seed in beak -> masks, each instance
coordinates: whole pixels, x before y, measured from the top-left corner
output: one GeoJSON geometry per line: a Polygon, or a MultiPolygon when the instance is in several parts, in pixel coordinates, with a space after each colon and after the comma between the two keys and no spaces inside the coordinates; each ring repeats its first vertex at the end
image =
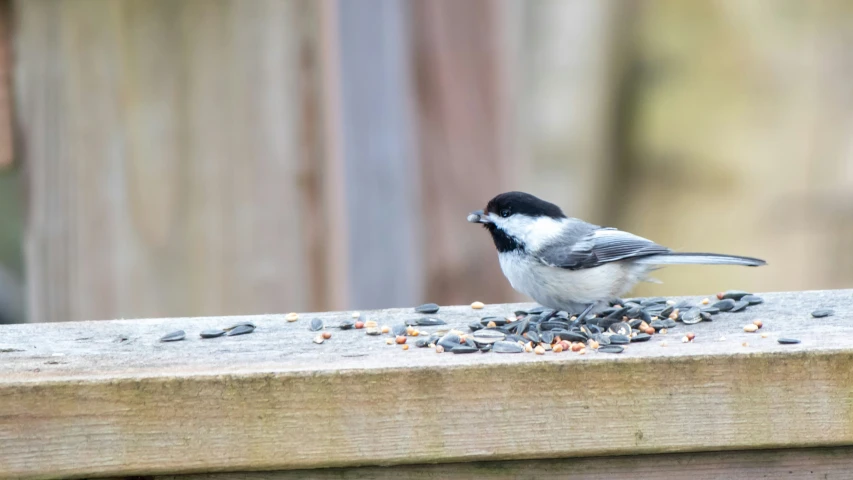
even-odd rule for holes
{"type": "Polygon", "coordinates": [[[483,210],[478,210],[470,213],[467,218],[467,221],[471,223],[488,223],[488,220],[483,210]]]}

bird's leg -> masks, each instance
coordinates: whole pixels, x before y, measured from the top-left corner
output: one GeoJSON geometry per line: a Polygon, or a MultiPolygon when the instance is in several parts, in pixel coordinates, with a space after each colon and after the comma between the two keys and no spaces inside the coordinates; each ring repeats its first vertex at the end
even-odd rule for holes
{"type": "Polygon", "coordinates": [[[590,303],[585,309],[577,318],[578,321],[582,324],[583,324],[585,319],[590,312],[591,312],[595,305],[595,303],[590,303]]]}

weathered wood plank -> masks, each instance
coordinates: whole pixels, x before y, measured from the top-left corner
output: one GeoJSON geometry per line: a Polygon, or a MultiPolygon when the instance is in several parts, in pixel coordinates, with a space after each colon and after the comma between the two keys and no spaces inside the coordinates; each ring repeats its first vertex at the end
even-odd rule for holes
{"type": "Polygon", "coordinates": [[[325,299],[318,289],[337,279],[324,274],[323,235],[326,209],[335,208],[322,201],[323,127],[317,43],[318,3],[301,0],[216,1],[42,0],[18,2],[18,94],[23,127],[24,160],[30,176],[27,251],[29,304],[32,321],[76,320],[142,316],[260,313],[273,310],[322,308],[325,299]]]}
{"type": "MultiPolygon", "coordinates": [[[[402,350],[360,330],[338,331],[323,346],[312,343],[306,319],[316,316],[331,323],[350,316],[344,313],[307,314],[293,324],[279,316],[190,318],[0,326],[0,476],[39,477],[263,470],[725,450],[853,445],[853,290],[764,295],[767,303],[691,327],[698,337],[691,345],[679,342],[684,325],[670,331],[665,348],[658,341],[630,345],[624,354],[469,355],[437,354],[429,349],[402,350]],[[259,327],[252,335],[200,340],[197,331],[251,318],[259,327]],[[762,317],[768,338],[742,332],[743,324],[762,317]],[[160,335],[179,328],[188,331],[186,342],[158,343],[160,335]],[[807,314],[816,307],[834,308],[837,315],[816,321],[807,314]],[[785,347],[774,340],[780,335],[799,337],[803,343],[785,347]]],[[[444,307],[438,316],[460,328],[481,315],[505,315],[523,305],[491,305],[480,311],[465,307],[444,307]]],[[[367,312],[382,325],[417,317],[409,310],[367,312]]]]}
{"type": "Polygon", "coordinates": [[[627,478],[633,480],[671,480],[688,478],[692,480],[763,480],[777,478],[789,480],[846,480],[853,469],[853,447],[831,448],[792,449],[647,455],[493,462],[480,462],[426,465],[305,470],[270,472],[248,472],[155,477],[155,480],[287,480],[291,479],[320,480],[398,479],[419,480],[508,479],[564,478],[575,480],[609,480],[617,478],[627,478]]]}

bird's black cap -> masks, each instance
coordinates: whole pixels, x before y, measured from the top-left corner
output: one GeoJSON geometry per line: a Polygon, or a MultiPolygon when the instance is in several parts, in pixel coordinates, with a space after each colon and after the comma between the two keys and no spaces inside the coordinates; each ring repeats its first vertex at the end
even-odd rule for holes
{"type": "Polygon", "coordinates": [[[558,206],[527,193],[514,191],[500,194],[496,196],[488,202],[485,212],[499,215],[503,212],[508,211],[510,215],[521,214],[533,217],[545,216],[557,219],[566,218],[566,216],[558,206]]]}

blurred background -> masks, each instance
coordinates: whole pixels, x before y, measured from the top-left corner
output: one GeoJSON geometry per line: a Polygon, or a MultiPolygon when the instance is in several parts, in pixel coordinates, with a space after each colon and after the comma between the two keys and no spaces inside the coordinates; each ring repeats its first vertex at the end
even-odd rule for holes
{"type": "Polygon", "coordinates": [[[768,267],[673,267],[658,272],[663,284],[638,286],[636,295],[710,294],[729,288],[769,291],[851,287],[853,276],[853,3],[842,0],[753,1],[603,0],[0,0],[0,322],[34,322],[141,317],[246,314],[410,306],[429,301],[448,304],[521,300],[502,277],[489,235],[464,219],[500,191],[523,189],[560,205],[569,215],[634,232],[679,250],[708,251],[763,257],[768,267]]]}

